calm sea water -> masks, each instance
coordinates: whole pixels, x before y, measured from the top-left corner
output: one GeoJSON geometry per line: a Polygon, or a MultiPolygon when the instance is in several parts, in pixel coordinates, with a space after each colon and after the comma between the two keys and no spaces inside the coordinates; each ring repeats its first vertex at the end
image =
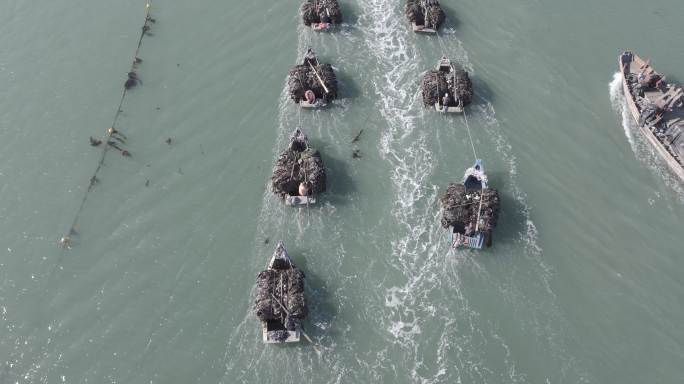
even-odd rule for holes
{"type": "Polygon", "coordinates": [[[297,1],[154,1],[152,35],[143,38],[138,73],[144,83],[127,94],[117,128],[126,135],[130,159],[110,150],[82,209],[78,211],[102,152],[88,145],[89,135],[102,139],[114,116],[144,18],[145,1],[94,2],[79,0],[60,2],[6,0],[0,7],[0,312],[0,383],[681,383],[684,339],[682,302],[684,189],[641,139],[626,113],[615,72],[617,55],[633,48],[673,80],[684,80],[683,7],[675,0],[646,3],[633,0],[523,2],[519,1],[443,1],[449,19],[440,38],[414,35],[406,26],[402,2],[386,0],[341,0],[347,23],[334,34],[314,34],[300,26],[297,1]],[[316,345],[264,346],[251,309],[255,276],[265,265],[276,240],[283,240],[297,264],[306,272],[310,316],[306,326],[316,345]],[[481,252],[451,251],[439,222],[439,197],[473,160],[468,126],[478,155],[486,161],[490,182],[502,192],[503,209],[493,248],[481,252]],[[266,189],[273,162],[293,129],[301,124],[323,156],[329,171],[329,190],[318,205],[301,211],[284,207],[266,189]],[[420,77],[444,52],[471,72],[477,95],[466,116],[444,116],[423,110],[419,92],[420,77]],[[286,74],[309,45],[338,71],[341,98],[326,110],[298,112],[286,95],[286,74]],[[77,218],[72,250],[62,251],[57,243],[77,218]],[[359,143],[350,142],[363,129],[359,143]]]}

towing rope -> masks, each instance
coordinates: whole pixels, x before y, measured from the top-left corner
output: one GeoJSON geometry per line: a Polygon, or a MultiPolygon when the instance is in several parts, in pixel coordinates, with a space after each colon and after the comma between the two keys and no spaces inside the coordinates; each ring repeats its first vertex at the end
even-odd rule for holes
{"type": "MultiPolygon", "coordinates": [[[[465,108],[463,108],[463,118],[465,123],[468,136],[469,140],[473,153],[475,161],[478,159],[474,143],[470,129],[465,108]]],[[[480,219],[483,201],[483,189],[481,189],[479,204],[475,230],[477,232],[479,229],[480,219]]],[[[436,33],[440,47],[443,56],[446,56],[446,45],[443,40],[439,33],[436,33]]]]}
{"type": "MultiPolygon", "coordinates": [[[[77,234],[76,229],[80,216],[84,208],[89,195],[98,181],[97,175],[104,164],[105,157],[110,147],[120,150],[122,154],[127,155],[129,151],[121,150],[114,141],[110,141],[110,139],[115,139],[123,143],[122,137],[125,141],[125,136],[116,130],[116,124],[122,112],[122,107],[128,90],[127,86],[124,86],[119,103],[114,116],[111,126],[107,130],[103,141],[104,145],[101,154],[100,159],[92,176],[90,177],[88,187],[75,214],[74,218],[67,234],[60,239],[60,245],[65,249],[71,249],[72,242],[71,236],[77,234]]],[[[152,0],[147,0],[146,5],[145,21],[144,21],[129,73],[129,80],[136,82],[140,81],[135,74],[136,65],[142,61],[138,57],[142,44],[143,38],[151,28],[149,24],[156,21],[150,17],[151,6],[152,0]],[[130,73],[133,73],[133,77],[131,77],[130,73]]]]}
{"type": "Polygon", "coordinates": [[[474,144],[469,127],[467,116],[465,108],[463,110],[463,115],[469,139],[473,153],[475,160],[477,160],[478,159],[475,148],[474,144]]]}

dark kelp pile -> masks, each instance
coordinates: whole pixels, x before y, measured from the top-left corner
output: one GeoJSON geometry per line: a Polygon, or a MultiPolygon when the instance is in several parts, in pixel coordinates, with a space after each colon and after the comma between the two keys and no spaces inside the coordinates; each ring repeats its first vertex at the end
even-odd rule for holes
{"type": "Polygon", "coordinates": [[[446,72],[438,70],[431,70],[426,73],[422,81],[422,92],[423,102],[426,107],[434,106],[437,103],[443,101],[445,94],[448,94],[449,105],[459,105],[464,106],[470,104],[474,93],[472,83],[467,72],[458,66],[453,66],[452,72],[446,72]]]}
{"type": "Polygon", "coordinates": [[[455,227],[459,232],[462,231],[467,235],[476,228],[487,235],[488,239],[491,239],[491,232],[496,225],[498,218],[500,207],[499,192],[493,188],[487,188],[483,190],[477,189],[469,189],[463,184],[450,183],[445,194],[440,200],[442,206],[443,212],[441,223],[444,228],[455,227]]]}
{"type": "Polygon", "coordinates": [[[304,25],[309,26],[320,23],[341,24],[343,20],[341,9],[337,0],[306,0],[301,7],[301,14],[304,25]]]}
{"type": "Polygon", "coordinates": [[[309,49],[301,65],[297,65],[290,71],[288,79],[288,84],[290,96],[296,103],[307,100],[313,104],[312,100],[327,103],[333,100],[337,97],[337,80],[333,69],[330,64],[321,64],[311,49],[309,49]],[[306,93],[310,91],[312,93],[313,99],[306,93]]]}
{"type": "Polygon", "coordinates": [[[437,30],[445,20],[445,14],[437,0],[408,0],[405,9],[405,14],[409,21],[417,26],[422,26],[426,28],[437,30]]]}
{"type": "MultiPolygon", "coordinates": [[[[295,268],[282,270],[272,269],[268,269],[259,273],[256,280],[257,288],[256,287],[257,295],[254,307],[255,314],[261,321],[278,321],[282,323],[286,330],[293,331],[301,327],[302,322],[306,317],[308,313],[308,309],[305,302],[304,293],[304,280],[305,276],[301,269],[295,268]],[[286,307],[282,308],[281,303],[286,307]]],[[[282,339],[287,338],[287,333],[282,331],[282,339]]],[[[277,341],[278,337],[276,334],[275,338],[277,341]]]]}
{"type": "Polygon", "coordinates": [[[294,196],[300,195],[300,185],[304,185],[307,190],[309,195],[319,194],[326,190],[326,172],[319,151],[309,146],[307,137],[298,128],[292,136],[289,147],[280,155],[276,162],[271,180],[272,182],[272,189],[275,194],[283,198],[289,195],[294,196]]]}

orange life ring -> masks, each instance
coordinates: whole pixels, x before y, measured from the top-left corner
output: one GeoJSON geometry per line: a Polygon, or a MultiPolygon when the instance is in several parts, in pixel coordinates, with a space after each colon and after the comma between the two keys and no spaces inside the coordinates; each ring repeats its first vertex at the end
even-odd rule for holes
{"type": "Polygon", "coordinates": [[[316,101],[316,97],[313,91],[311,90],[307,90],[305,93],[305,97],[307,102],[310,104],[314,104],[316,101]]]}

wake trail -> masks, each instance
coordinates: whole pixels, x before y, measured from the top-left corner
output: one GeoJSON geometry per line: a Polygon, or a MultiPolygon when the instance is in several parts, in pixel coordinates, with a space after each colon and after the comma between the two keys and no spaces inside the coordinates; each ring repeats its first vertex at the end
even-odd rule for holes
{"type": "MultiPolygon", "coordinates": [[[[276,129],[276,141],[273,148],[272,165],[289,143],[290,136],[296,127],[301,127],[315,147],[322,152],[328,179],[328,187],[315,206],[299,209],[285,206],[271,191],[270,180],[266,183],[259,215],[250,272],[254,274],[263,269],[277,242],[282,240],[294,260],[308,276],[305,286],[309,315],[305,323],[305,330],[313,340],[320,354],[305,340],[293,347],[279,348],[262,344],[260,324],[252,311],[252,303],[255,296],[255,286],[245,293],[247,310],[241,322],[228,332],[226,350],[221,362],[225,365],[224,378],[227,382],[255,381],[264,383],[301,382],[321,383],[324,376],[326,382],[336,383],[366,373],[353,368],[345,356],[354,356],[354,345],[350,327],[337,321],[335,310],[326,309],[325,296],[331,296],[343,300],[348,286],[354,286],[354,281],[340,274],[342,263],[347,256],[343,236],[355,233],[345,232],[345,223],[337,208],[331,201],[331,195],[335,195],[335,172],[328,167],[326,147],[338,152],[348,148],[346,124],[352,103],[344,97],[345,84],[340,82],[341,97],[330,106],[319,110],[302,110],[290,99],[286,80],[279,96],[276,129]],[[336,292],[326,292],[325,288],[312,285],[312,275],[320,280],[335,280],[343,282],[336,292]],[[335,333],[330,331],[335,321],[335,333]]],[[[299,62],[309,46],[314,49],[322,62],[331,62],[336,73],[352,64],[338,45],[338,38],[334,37],[334,45],[327,41],[331,36],[315,34],[299,24],[296,58],[292,65],[299,62]]],[[[345,38],[353,42],[357,38],[345,27],[345,38]]],[[[283,68],[283,76],[285,79],[290,68],[283,68]]]]}
{"type": "MultiPolygon", "coordinates": [[[[438,196],[443,187],[430,183],[430,177],[443,162],[450,163],[448,157],[434,151],[435,146],[442,148],[443,141],[462,142],[465,130],[452,128],[454,123],[463,125],[463,120],[445,117],[438,127],[430,126],[422,106],[417,100],[420,75],[435,63],[424,64],[413,43],[416,39],[435,51],[440,49],[437,39],[412,38],[405,24],[401,5],[384,0],[368,0],[360,2],[370,26],[366,31],[368,48],[377,58],[379,74],[373,82],[381,114],[388,124],[381,138],[380,154],[394,169],[390,176],[394,189],[392,216],[398,227],[393,236],[389,265],[395,266],[406,282],[387,289],[385,302],[388,313],[381,322],[391,336],[388,341],[398,344],[406,353],[405,357],[410,376],[417,382],[477,381],[495,377],[511,382],[526,382],[526,376],[518,371],[505,339],[491,322],[486,321],[470,302],[461,275],[465,272],[475,274],[484,285],[489,280],[500,280],[466,251],[451,251],[447,245],[445,232],[439,224],[438,196]],[[505,352],[498,355],[493,364],[485,359],[482,351],[493,344],[505,352]],[[427,339],[439,339],[440,353],[429,361],[424,357],[433,346],[427,339]],[[425,328],[433,318],[442,318],[446,323],[437,331],[425,328]],[[428,373],[423,372],[426,364],[437,365],[428,373]],[[456,300],[455,309],[441,304],[456,300]]],[[[536,227],[531,218],[524,191],[516,183],[517,170],[516,159],[497,119],[492,105],[487,99],[469,108],[468,119],[472,127],[483,126],[485,134],[474,132],[475,147],[496,147],[496,155],[508,166],[508,186],[519,207],[514,215],[522,217],[518,238],[495,245],[496,254],[505,254],[507,262],[517,253],[525,254],[524,268],[535,270],[535,283],[545,295],[541,304],[517,286],[519,281],[507,280],[498,282],[498,293],[511,307],[522,306],[517,314],[528,318],[527,331],[536,335],[542,349],[548,350],[563,367],[561,376],[571,375],[577,371],[575,358],[566,353],[560,329],[553,324],[565,324],[550,282],[553,276],[553,270],[543,262],[536,227]]],[[[462,43],[453,36],[454,29],[445,29],[442,51],[470,72],[475,72],[462,43]]],[[[465,169],[470,160],[466,160],[459,169],[465,169]]],[[[468,153],[469,145],[459,150],[468,153]]]]}
{"type": "MultiPolygon", "coordinates": [[[[386,289],[385,308],[386,314],[379,320],[388,333],[388,341],[403,350],[403,362],[408,372],[399,372],[387,365],[400,377],[408,374],[414,382],[449,382],[482,380],[492,375],[479,351],[479,346],[494,339],[490,331],[481,329],[477,323],[478,313],[471,309],[459,278],[455,275],[445,275],[444,267],[449,257],[459,261],[461,254],[453,255],[446,246],[444,234],[439,225],[438,195],[440,188],[428,181],[440,161],[432,149],[435,136],[433,127],[426,127],[422,103],[416,102],[418,83],[417,76],[425,69],[418,66],[422,61],[410,41],[400,6],[383,0],[361,2],[366,17],[372,20],[367,32],[367,43],[378,61],[378,75],[373,83],[382,117],[388,122],[381,138],[380,155],[392,165],[393,171],[390,176],[394,189],[394,200],[391,214],[398,227],[391,243],[391,265],[395,266],[406,283],[386,289]],[[427,321],[435,318],[445,319],[445,323],[435,329],[426,329],[427,321]],[[440,304],[446,295],[458,302],[456,310],[440,304]],[[429,340],[438,340],[439,354],[427,357],[435,346],[429,340]],[[470,331],[463,331],[460,326],[464,321],[470,331]],[[434,297],[434,292],[441,292],[442,296],[434,297]],[[423,366],[431,366],[427,373],[423,366]]],[[[507,371],[515,371],[515,365],[508,361],[507,371]]],[[[513,374],[513,382],[520,378],[513,374]]]]}

